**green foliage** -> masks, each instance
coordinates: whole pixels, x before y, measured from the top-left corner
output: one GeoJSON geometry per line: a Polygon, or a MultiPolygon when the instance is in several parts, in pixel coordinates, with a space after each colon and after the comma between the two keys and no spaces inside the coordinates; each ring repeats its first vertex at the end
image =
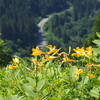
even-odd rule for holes
{"type": "Polygon", "coordinates": [[[97,37],[100,38],[100,32],[96,32],[97,37]]]}
{"type": "Polygon", "coordinates": [[[85,1],[78,0],[74,0],[73,3],[73,17],[76,22],[78,18],[79,19],[80,19],[84,17],[87,19],[93,14],[95,13],[93,11],[97,10],[99,8],[98,5],[100,5],[100,2],[97,0],[91,0],[93,1],[89,0],[83,0],[85,1]]]}
{"type": "Polygon", "coordinates": [[[94,23],[93,27],[93,31],[85,41],[86,42],[88,43],[84,45],[86,46],[90,46],[88,45],[94,46],[96,45],[92,42],[94,39],[98,39],[99,38],[100,26],[100,13],[98,11],[97,16],[97,17],[94,23]]]}
{"type": "MultiPolygon", "coordinates": [[[[16,52],[20,52],[21,53],[22,48],[23,50],[27,48],[32,46],[36,46],[37,42],[38,35],[37,32],[37,27],[34,20],[34,16],[32,12],[32,7],[31,9],[32,5],[31,4],[32,0],[21,0],[23,1],[17,0],[18,1],[9,0],[6,2],[5,2],[2,0],[0,2],[0,30],[1,34],[2,32],[2,38],[7,41],[5,41],[8,47],[12,49],[12,53],[16,52]],[[21,50],[20,51],[17,49],[21,48],[21,50]]],[[[24,57],[25,55],[29,56],[29,54],[26,54],[24,51],[24,57]]],[[[26,50],[26,52],[30,52],[28,51],[26,50]]],[[[23,54],[22,55],[23,57],[23,54]]]]}
{"type": "Polygon", "coordinates": [[[14,95],[10,95],[7,100],[18,100],[18,98],[14,95]]]}
{"type": "Polygon", "coordinates": [[[90,92],[89,94],[94,97],[97,98],[99,98],[99,92],[98,88],[94,87],[93,88],[90,92]]]}
{"type": "Polygon", "coordinates": [[[38,35],[38,29],[36,24],[43,18],[41,17],[46,17],[47,15],[55,12],[59,12],[64,10],[68,8],[70,6],[69,5],[73,7],[73,11],[72,9],[71,12],[66,11],[60,15],[56,14],[54,14],[52,19],[50,20],[51,22],[46,26],[45,24],[45,31],[51,31],[48,33],[53,34],[51,33],[55,34],[51,36],[49,41],[47,37],[48,43],[52,44],[51,43],[50,41],[53,36],[54,36],[52,45],[55,41],[56,43],[56,45],[60,47],[61,46],[62,47],[63,45],[63,50],[66,51],[66,47],[67,47],[73,43],[73,46],[82,45],[82,41],[86,38],[88,33],[92,33],[90,31],[90,27],[92,27],[94,20],[92,17],[93,17],[95,11],[99,8],[100,4],[97,0],[91,0],[93,1],[87,0],[82,1],[74,0],[75,1],[69,0],[48,0],[21,0],[23,1],[17,0],[18,1],[9,0],[6,2],[2,0],[0,2],[0,31],[3,35],[3,39],[4,39],[7,46],[12,49],[12,53],[19,52],[17,53],[21,53],[21,56],[30,56],[29,53],[29,49],[37,45],[38,35]],[[76,34],[78,38],[75,41],[75,38],[76,34]],[[58,43],[59,39],[61,43],[58,43]],[[82,39],[79,38],[82,37],[82,39]],[[54,37],[57,36],[56,38],[54,37]],[[85,21],[85,25],[84,23],[85,21]]]}
{"type": "Polygon", "coordinates": [[[54,12],[62,11],[62,10],[67,8],[70,6],[67,3],[69,0],[66,2],[66,0],[47,0],[21,0],[23,1],[17,0],[18,1],[9,0],[6,2],[2,0],[0,2],[0,31],[3,35],[3,39],[4,39],[8,47],[12,49],[12,53],[18,52],[22,56],[30,56],[29,53],[29,49],[37,45],[38,35],[38,29],[36,24],[44,17],[48,14],[50,14],[54,12]]]}
{"type": "Polygon", "coordinates": [[[56,46],[51,45],[49,49],[50,50],[45,52],[41,55],[37,56],[34,54],[42,51],[38,48],[34,49],[34,53],[33,57],[22,58],[18,57],[13,58],[12,60],[6,68],[1,68],[0,73],[0,100],[76,100],[89,100],[93,99],[94,100],[98,100],[100,97],[100,90],[99,92],[100,86],[100,59],[98,60],[97,60],[100,53],[100,51],[98,55],[93,51],[88,48],[81,48],[81,50],[78,48],[76,52],[71,54],[80,54],[80,57],[72,56],[72,61],[69,57],[68,59],[69,53],[64,52],[60,52],[60,54],[57,48],[56,50],[56,46]],[[47,62],[46,56],[54,57],[58,57],[54,59],[49,59],[47,62]],[[67,57],[67,61],[63,60],[67,57]],[[90,54],[90,55],[87,54],[91,53],[90,54]]]}
{"type": "Polygon", "coordinates": [[[68,46],[76,47],[77,46],[89,46],[89,43],[94,44],[90,42],[93,40],[92,36],[89,35],[93,33],[93,29],[92,28],[94,24],[94,22],[96,19],[97,14],[95,12],[99,9],[98,5],[100,5],[100,2],[96,0],[90,1],[92,0],[83,0],[85,1],[74,0],[72,4],[73,9],[68,11],[63,12],[59,14],[56,14],[56,13],[53,15],[52,16],[44,26],[44,31],[46,34],[46,39],[48,44],[50,44],[54,45],[54,41],[58,47],[62,47],[62,50],[66,51],[68,46]],[[58,40],[56,39],[57,37],[58,39],[58,40]]]}
{"type": "MultiPolygon", "coordinates": [[[[62,50],[65,51],[66,51],[69,46],[75,47],[78,46],[82,46],[84,43],[85,45],[85,41],[83,44],[83,42],[89,35],[92,31],[91,28],[93,25],[93,23],[95,19],[95,17],[92,18],[92,17],[87,20],[86,20],[84,16],[83,18],[76,21],[73,21],[71,14],[69,11],[65,11],[67,12],[64,12],[60,14],[55,14],[47,21],[49,22],[46,22],[43,28],[44,30],[45,33],[46,31],[46,36],[45,34],[46,38],[47,44],[50,44],[55,45],[55,43],[57,47],[62,47],[62,50]]],[[[87,44],[87,41],[86,43],[87,44]]]]}
{"type": "Polygon", "coordinates": [[[0,39],[0,67],[6,67],[6,66],[11,59],[11,55],[10,50],[7,46],[5,46],[4,40],[0,39]]]}
{"type": "MultiPolygon", "coordinates": [[[[37,3],[37,7],[39,8],[40,12],[41,15],[44,16],[51,13],[56,12],[63,11],[61,10],[65,9],[69,7],[68,2],[70,0],[65,1],[67,0],[61,0],[63,1],[59,0],[48,0],[50,1],[46,0],[40,0],[42,1],[38,0],[36,1],[37,3]]],[[[34,1],[35,1],[36,0],[34,0],[34,1]]],[[[36,8],[35,7],[35,9],[36,9],[36,8]]]]}
{"type": "MultiPolygon", "coordinates": [[[[96,32],[98,39],[93,40],[92,42],[98,46],[100,46],[100,32],[96,32]]],[[[100,50],[100,47],[96,48],[96,45],[93,49],[93,50],[95,54],[99,54],[100,50]]]]}
{"type": "Polygon", "coordinates": [[[94,32],[97,33],[95,32],[100,32],[100,12],[99,10],[97,18],[94,24],[94,32]]]}

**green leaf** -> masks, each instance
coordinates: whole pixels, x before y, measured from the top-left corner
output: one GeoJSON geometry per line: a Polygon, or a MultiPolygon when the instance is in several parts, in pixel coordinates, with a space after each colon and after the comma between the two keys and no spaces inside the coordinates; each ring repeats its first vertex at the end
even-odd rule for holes
{"type": "Polygon", "coordinates": [[[0,100],[4,100],[1,94],[0,96],[0,100]]]}
{"type": "MultiPolygon", "coordinates": [[[[7,100],[18,100],[18,98],[14,95],[10,95],[7,100]]],[[[1,99],[0,98],[0,100],[1,100],[1,99]]]]}
{"type": "Polygon", "coordinates": [[[69,93],[70,89],[65,89],[64,88],[63,93],[67,95],[69,93]]]}
{"type": "Polygon", "coordinates": [[[28,84],[23,84],[22,87],[23,87],[25,91],[30,90],[34,90],[34,88],[28,84]]]}
{"type": "Polygon", "coordinates": [[[57,97],[51,97],[50,100],[61,100],[61,98],[57,97]]]}
{"type": "Polygon", "coordinates": [[[40,80],[37,85],[37,91],[40,91],[45,83],[45,82],[44,78],[43,80],[40,80]]]}
{"type": "Polygon", "coordinates": [[[56,80],[54,82],[55,85],[60,84],[66,80],[63,78],[62,78],[60,79],[58,80],[60,81],[56,80]]]}
{"type": "Polygon", "coordinates": [[[92,48],[93,52],[95,55],[100,54],[100,49],[98,48],[92,48]]]}
{"type": "Polygon", "coordinates": [[[89,76],[83,76],[82,79],[81,83],[80,81],[81,85],[82,85],[86,84],[89,80],[89,76]]]}
{"type": "Polygon", "coordinates": [[[99,92],[98,88],[94,88],[90,91],[90,95],[96,98],[99,98],[99,92]]]}
{"type": "Polygon", "coordinates": [[[94,79],[93,82],[95,85],[100,86],[100,80],[96,79],[94,79]]]}
{"type": "Polygon", "coordinates": [[[100,44],[100,40],[98,39],[96,39],[92,41],[94,43],[98,45],[100,44]]]}
{"type": "Polygon", "coordinates": [[[66,74],[62,77],[66,80],[67,83],[71,83],[69,82],[70,78],[68,74],[66,74]]]}
{"type": "Polygon", "coordinates": [[[25,94],[28,96],[34,97],[36,99],[38,96],[38,94],[33,91],[35,89],[33,87],[27,84],[23,84],[22,88],[23,87],[25,91],[25,94]]]}
{"type": "Polygon", "coordinates": [[[100,75],[97,79],[100,81],[100,75]]]}
{"type": "Polygon", "coordinates": [[[35,79],[34,79],[30,77],[26,77],[27,81],[28,79],[29,85],[31,85],[32,87],[36,87],[36,83],[35,79]]]}
{"type": "Polygon", "coordinates": [[[96,34],[100,39],[100,32],[96,32],[96,34]]]}
{"type": "Polygon", "coordinates": [[[69,70],[70,74],[71,77],[75,76],[76,72],[76,66],[72,66],[72,68],[71,66],[69,70]]]}

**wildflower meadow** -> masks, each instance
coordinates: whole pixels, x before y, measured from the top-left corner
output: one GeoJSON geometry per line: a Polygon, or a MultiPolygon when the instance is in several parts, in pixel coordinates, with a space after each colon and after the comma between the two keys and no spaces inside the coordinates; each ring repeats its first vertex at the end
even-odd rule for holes
{"type": "MultiPolygon", "coordinates": [[[[45,51],[47,52],[42,52],[38,46],[36,48],[32,48],[32,57],[25,58],[21,58],[17,56],[15,56],[12,60],[7,66],[0,69],[0,100],[100,100],[100,39],[96,39],[96,40],[92,41],[96,44],[95,48],[90,46],[85,48],[83,47],[77,47],[73,49],[74,48],[69,47],[69,51],[67,52],[60,52],[61,48],[58,48],[58,50],[56,46],[49,45],[45,47],[49,50],[45,51]]],[[[97,36],[100,38],[100,33],[97,32],[97,36]]]]}

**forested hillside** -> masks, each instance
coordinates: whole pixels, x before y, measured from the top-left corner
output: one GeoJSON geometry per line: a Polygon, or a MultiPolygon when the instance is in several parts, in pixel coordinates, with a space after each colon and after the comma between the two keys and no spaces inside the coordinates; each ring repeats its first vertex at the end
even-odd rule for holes
{"type": "Polygon", "coordinates": [[[72,5],[73,9],[68,11],[66,11],[60,14],[55,13],[44,26],[44,30],[46,34],[46,38],[47,44],[57,45],[55,46],[60,47],[62,47],[62,50],[66,51],[69,45],[70,46],[74,47],[78,46],[82,46],[87,44],[85,40],[87,38],[91,35],[89,34],[93,34],[93,30],[92,28],[96,19],[97,13],[98,10],[100,6],[100,2],[97,1],[99,0],[91,0],[93,1],[89,0],[74,0],[72,3],[72,5]]]}
{"type": "Polygon", "coordinates": [[[27,49],[30,49],[30,45],[35,46],[37,42],[38,41],[36,41],[38,37],[37,32],[37,27],[35,23],[33,14],[31,10],[30,3],[28,0],[11,0],[3,1],[5,0],[0,0],[0,31],[2,34],[2,36],[5,41],[8,47],[9,46],[13,51],[14,52],[19,52],[24,54],[27,49]]]}
{"type": "Polygon", "coordinates": [[[27,55],[28,57],[31,51],[31,48],[36,46],[37,45],[38,35],[38,30],[37,23],[43,18],[52,13],[55,13],[48,23],[47,23],[45,28],[44,26],[44,31],[49,34],[48,35],[46,39],[48,42],[48,44],[53,44],[58,46],[59,47],[63,47],[63,50],[67,50],[66,49],[69,45],[73,46],[72,45],[76,46],[78,45],[82,45],[84,38],[87,38],[88,34],[90,34],[92,30],[91,29],[94,23],[96,17],[95,17],[97,13],[95,12],[99,9],[100,5],[100,2],[97,0],[72,0],[11,0],[3,1],[5,0],[0,0],[0,33],[2,33],[2,38],[5,42],[6,45],[11,49],[12,53],[18,53],[22,55],[20,56],[24,56],[27,55]],[[57,16],[56,12],[60,12],[70,7],[71,6],[74,8],[69,12],[67,11],[58,15],[57,16]]]}
{"type": "Polygon", "coordinates": [[[38,35],[38,30],[37,23],[41,18],[46,16],[46,15],[54,12],[63,10],[69,7],[68,6],[67,2],[69,1],[63,0],[30,0],[0,0],[0,33],[2,33],[2,39],[4,39],[7,46],[11,48],[12,52],[19,52],[22,56],[30,54],[30,52],[29,52],[31,48],[36,46],[37,45],[38,35]]]}

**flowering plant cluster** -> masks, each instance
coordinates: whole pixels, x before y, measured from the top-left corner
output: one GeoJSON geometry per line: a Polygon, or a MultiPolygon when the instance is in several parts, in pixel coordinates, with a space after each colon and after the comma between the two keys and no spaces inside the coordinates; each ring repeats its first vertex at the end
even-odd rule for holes
{"type": "MultiPolygon", "coordinates": [[[[94,48],[90,46],[85,48],[76,47],[75,49],[69,50],[70,52],[68,53],[64,52],[60,52],[61,48],[57,49],[56,46],[49,45],[45,47],[48,48],[48,51],[44,52],[40,50],[41,49],[37,46],[36,48],[32,48],[32,57],[30,58],[24,58],[16,57],[12,59],[12,60],[7,67],[0,70],[0,100],[99,100],[100,98],[100,56],[99,58],[100,52],[100,47],[96,47],[94,48]]],[[[98,41],[100,41],[100,40],[94,40],[93,42],[97,44],[97,46],[99,46],[98,41]]]]}

